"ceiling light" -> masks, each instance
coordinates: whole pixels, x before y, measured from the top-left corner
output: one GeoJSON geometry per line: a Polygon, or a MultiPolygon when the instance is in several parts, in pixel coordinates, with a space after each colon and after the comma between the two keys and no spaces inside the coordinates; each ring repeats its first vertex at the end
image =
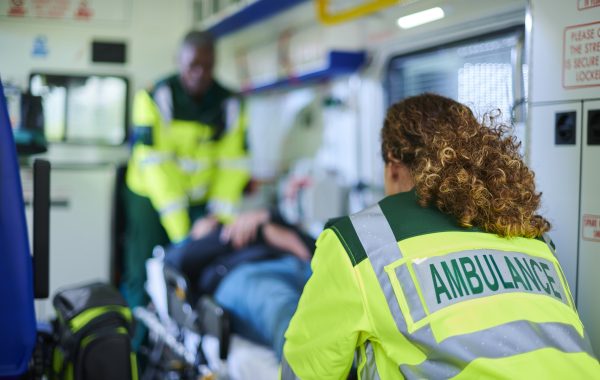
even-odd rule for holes
{"type": "Polygon", "coordinates": [[[444,14],[443,8],[437,7],[433,8],[422,11],[398,18],[397,23],[400,28],[405,29],[413,28],[414,27],[443,18],[444,14]]]}

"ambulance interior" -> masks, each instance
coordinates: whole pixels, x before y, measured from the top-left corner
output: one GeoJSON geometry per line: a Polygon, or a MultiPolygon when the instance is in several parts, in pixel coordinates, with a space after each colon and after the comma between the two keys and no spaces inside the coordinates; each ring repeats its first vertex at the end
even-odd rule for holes
{"type": "MultiPolygon", "coordinates": [[[[171,2],[156,0],[112,0],[108,1],[0,1],[0,70],[15,140],[20,147],[19,165],[30,243],[32,239],[32,161],[39,157],[51,163],[50,218],[49,298],[35,300],[35,317],[39,322],[53,319],[52,294],[65,286],[97,280],[119,285],[122,249],[117,196],[129,153],[131,102],[134,92],[151,85],[157,78],[175,70],[175,56],[180,38],[191,28],[207,29],[217,37],[216,77],[226,85],[243,93],[247,101],[249,118],[248,140],[252,177],[259,189],[247,200],[247,208],[261,205],[278,193],[278,206],[289,220],[300,224],[315,237],[329,218],[356,212],[378,201],[383,195],[383,166],[379,145],[379,133],[387,107],[398,100],[425,92],[435,92],[469,105],[478,116],[498,108],[505,122],[512,123],[526,161],[536,174],[537,187],[543,192],[541,213],[550,220],[556,252],[596,354],[600,351],[600,306],[597,293],[600,264],[600,177],[594,164],[600,159],[600,79],[598,63],[600,52],[584,45],[600,41],[600,3],[592,1],[528,0],[459,0],[448,2],[437,0],[190,0],[171,2]],[[43,122],[27,121],[21,109],[25,91],[42,98],[43,122]],[[435,20],[413,27],[399,27],[399,17],[431,9],[439,9],[435,20]]],[[[234,336],[226,363],[218,357],[218,344],[208,338],[202,341],[211,366],[235,379],[276,378],[278,362],[271,351],[234,336]]],[[[151,262],[147,287],[154,302],[164,304],[164,279],[151,276],[151,262]]],[[[198,340],[182,341],[183,354],[197,350],[198,340]]],[[[153,319],[166,324],[164,316],[153,319]]]]}

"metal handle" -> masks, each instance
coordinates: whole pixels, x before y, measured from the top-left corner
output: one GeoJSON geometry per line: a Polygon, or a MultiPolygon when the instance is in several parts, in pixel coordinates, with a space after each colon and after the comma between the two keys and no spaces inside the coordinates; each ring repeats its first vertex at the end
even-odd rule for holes
{"type": "Polygon", "coordinates": [[[49,221],[50,199],[50,163],[45,160],[36,159],[33,164],[33,254],[34,296],[38,299],[46,299],[49,295],[49,221]]]}

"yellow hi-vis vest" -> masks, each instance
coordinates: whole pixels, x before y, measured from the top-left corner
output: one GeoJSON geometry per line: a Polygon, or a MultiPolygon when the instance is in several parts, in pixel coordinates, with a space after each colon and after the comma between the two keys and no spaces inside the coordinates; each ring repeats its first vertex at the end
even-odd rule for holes
{"type": "Polygon", "coordinates": [[[190,227],[188,207],[207,203],[209,210],[223,222],[229,221],[234,215],[243,190],[249,178],[249,171],[245,143],[245,133],[247,121],[244,104],[239,100],[234,98],[216,104],[215,109],[206,116],[218,120],[229,119],[218,137],[218,127],[198,120],[183,120],[178,118],[177,112],[173,112],[173,89],[163,83],[152,95],[142,90],[134,97],[133,114],[134,133],[138,134],[128,165],[126,183],[135,194],[148,197],[159,214],[162,223],[171,241],[178,241],[186,237],[190,227]]]}
{"type": "Polygon", "coordinates": [[[520,238],[503,239],[496,235],[459,228],[451,218],[434,209],[418,207],[414,191],[387,197],[376,205],[356,214],[333,222],[320,236],[312,265],[313,274],[305,287],[296,312],[287,331],[281,373],[283,379],[345,379],[351,367],[356,350],[358,354],[358,374],[360,379],[503,379],[600,379],[600,365],[594,356],[559,264],[548,245],[543,240],[520,238]]]}

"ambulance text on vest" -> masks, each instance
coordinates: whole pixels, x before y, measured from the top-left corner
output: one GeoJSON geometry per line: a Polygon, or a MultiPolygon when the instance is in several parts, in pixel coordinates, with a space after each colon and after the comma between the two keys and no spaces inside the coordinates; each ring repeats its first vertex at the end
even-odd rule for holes
{"type": "Polygon", "coordinates": [[[509,292],[523,292],[548,295],[567,304],[566,294],[555,266],[549,260],[516,252],[511,252],[492,250],[471,250],[434,257],[412,264],[423,291],[428,308],[432,312],[451,304],[465,300],[509,292]]]}

